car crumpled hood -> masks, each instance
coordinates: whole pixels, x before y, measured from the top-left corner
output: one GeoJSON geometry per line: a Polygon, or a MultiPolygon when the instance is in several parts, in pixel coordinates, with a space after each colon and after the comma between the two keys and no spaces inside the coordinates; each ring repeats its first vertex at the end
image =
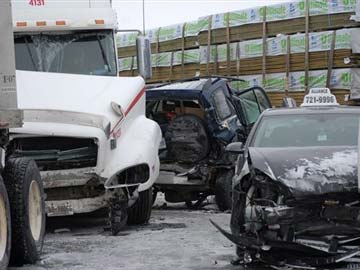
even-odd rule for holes
{"type": "Polygon", "coordinates": [[[357,147],[348,147],[315,147],[293,148],[257,148],[253,147],[249,148],[250,157],[254,167],[265,173],[275,180],[286,186],[294,197],[308,195],[316,195],[339,192],[358,191],[357,168],[358,156],[357,147]]]}

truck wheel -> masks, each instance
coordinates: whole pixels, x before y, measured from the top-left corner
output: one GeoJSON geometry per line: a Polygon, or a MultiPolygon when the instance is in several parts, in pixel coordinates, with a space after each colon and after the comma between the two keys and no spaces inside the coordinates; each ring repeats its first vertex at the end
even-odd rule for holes
{"type": "Polygon", "coordinates": [[[122,201],[119,201],[113,198],[110,202],[109,213],[110,227],[112,235],[116,235],[124,228],[127,223],[128,216],[127,211],[127,203],[122,201]]]}
{"type": "Polygon", "coordinates": [[[7,269],[10,257],[11,243],[11,228],[10,207],[7,192],[2,178],[0,175],[0,269],[7,269]]]}
{"type": "Polygon", "coordinates": [[[128,224],[130,225],[134,225],[145,224],[149,221],[151,214],[153,197],[152,196],[152,188],[148,188],[150,189],[140,192],[139,191],[139,196],[138,200],[132,207],[128,209],[128,224]]]}
{"type": "Polygon", "coordinates": [[[26,263],[35,263],[39,258],[42,250],[45,231],[45,196],[39,170],[34,160],[23,158],[12,158],[7,161],[5,168],[5,184],[8,191],[10,204],[12,225],[12,248],[11,252],[10,263],[16,265],[22,265],[26,263]]]}
{"type": "Polygon", "coordinates": [[[217,177],[215,187],[215,197],[216,203],[220,211],[225,211],[232,208],[232,179],[234,175],[234,171],[232,170],[226,170],[228,171],[221,172],[219,176],[217,177]]]}

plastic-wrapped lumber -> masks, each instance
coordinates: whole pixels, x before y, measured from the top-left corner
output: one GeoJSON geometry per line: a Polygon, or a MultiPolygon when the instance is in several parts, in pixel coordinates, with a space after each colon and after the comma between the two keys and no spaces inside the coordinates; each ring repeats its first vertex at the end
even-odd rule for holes
{"type": "MultiPolygon", "coordinates": [[[[276,73],[272,74],[267,74],[266,76],[265,82],[262,81],[262,74],[239,76],[239,78],[243,79],[243,82],[233,82],[233,88],[241,90],[256,86],[260,86],[264,88],[269,96],[271,101],[274,106],[281,106],[282,98],[285,96],[287,85],[286,73],[276,73]]],[[[331,74],[330,87],[335,95],[337,95],[338,100],[341,104],[345,104],[345,95],[350,94],[350,89],[354,79],[352,70],[360,70],[360,69],[333,69],[331,74]]],[[[305,94],[305,71],[300,71],[298,72],[290,72],[288,95],[295,98],[298,104],[300,104],[305,94]]],[[[314,70],[309,72],[309,88],[318,87],[326,87],[327,77],[327,70],[314,70]]]]}
{"type": "MultiPolygon", "coordinates": [[[[265,14],[267,37],[275,36],[280,33],[285,34],[292,34],[305,31],[306,23],[306,4],[307,0],[295,0],[293,1],[269,6],[212,15],[211,40],[211,44],[218,44],[225,43],[227,39],[227,31],[226,26],[230,24],[230,42],[261,38],[263,34],[263,17],[265,14]]],[[[309,0],[309,32],[321,31],[340,28],[357,26],[359,24],[349,18],[355,13],[356,0],[336,0],[332,1],[324,0],[309,0]]],[[[206,28],[199,35],[199,41],[200,45],[206,45],[208,42],[208,34],[206,28]]]]}
{"type": "MultiPolygon", "coordinates": [[[[198,19],[198,20],[181,24],[172,25],[149,30],[148,30],[146,34],[150,39],[152,52],[158,53],[165,52],[175,51],[185,49],[191,49],[199,47],[198,38],[198,33],[202,30],[207,28],[208,20],[198,19]]],[[[136,51],[135,42],[137,33],[130,33],[126,34],[122,34],[117,36],[118,54],[120,58],[130,57],[136,55],[136,51]]]]}

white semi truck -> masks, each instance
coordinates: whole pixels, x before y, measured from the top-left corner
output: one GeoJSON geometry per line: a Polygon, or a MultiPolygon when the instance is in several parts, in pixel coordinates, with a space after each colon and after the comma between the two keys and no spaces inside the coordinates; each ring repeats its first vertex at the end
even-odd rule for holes
{"type": "MultiPolygon", "coordinates": [[[[161,132],[158,125],[145,117],[145,93],[143,77],[125,78],[118,77],[117,50],[115,39],[117,28],[117,18],[110,1],[97,0],[62,1],[52,0],[13,0],[13,16],[16,63],[18,86],[18,104],[24,113],[24,125],[20,128],[11,128],[9,153],[12,157],[23,156],[34,158],[39,167],[47,196],[46,206],[47,216],[61,216],[92,212],[108,206],[111,231],[115,234],[126,224],[145,224],[150,218],[152,202],[152,185],[158,176],[159,170],[158,148],[161,140],[161,132]]],[[[150,45],[144,46],[147,40],[139,38],[139,66],[144,76],[152,68],[145,64],[150,58],[150,45]]]]}
{"type": "Polygon", "coordinates": [[[23,158],[20,154],[16,157],[9,155],[8,149],[9,145],[9,128],[18,128],[22,126],[23,120],[23,112],[17,108],[17,95],[15,67],[13,31],[12,27],[11,10],[10,0],[0,0],[0,7],[0,114],[0,225],[0,269],[6,269],[10,260],[13,265],[21,265],[25,263],[33,263],[38,259],[42,249],[45,230],[45,215],[44,192],[39,170],[34,161],[27,158],[23,158]]]}

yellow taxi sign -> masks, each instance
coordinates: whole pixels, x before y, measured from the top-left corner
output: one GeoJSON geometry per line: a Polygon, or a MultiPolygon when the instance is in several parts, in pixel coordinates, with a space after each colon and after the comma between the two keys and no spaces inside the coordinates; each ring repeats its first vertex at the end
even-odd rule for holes
{"type": "Polygon", "coordinates": [[[329,88],[312,88],[307,95],[305,95],[303,102],[300,107],[308,107],[327,106],[337,106],[339,105],[336,99],[335,95],[332,94],[329,88]]]}

